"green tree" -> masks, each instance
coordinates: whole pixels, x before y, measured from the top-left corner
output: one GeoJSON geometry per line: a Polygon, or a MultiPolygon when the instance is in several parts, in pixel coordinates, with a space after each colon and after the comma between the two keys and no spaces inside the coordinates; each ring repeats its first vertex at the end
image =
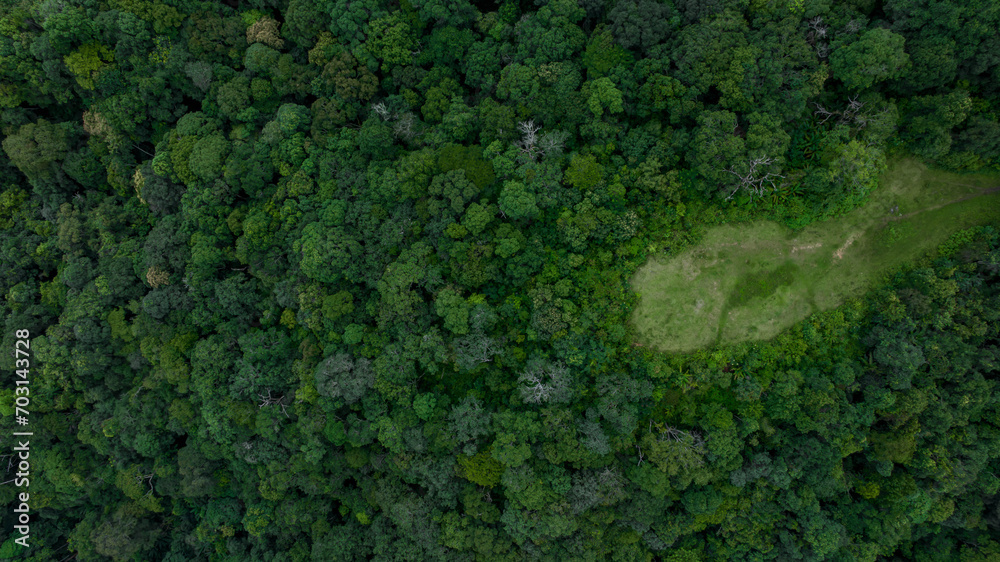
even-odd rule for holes
{"type": "Polygon", "coordinates": [[[736,115],[727,111],[714,111],[701,113],[698,118],[699,125],[695,132],[692,154],[693,166],[707,181],[702,188],[713,194],[718,188],[729,189],[739,180],[725,170],[730,168],[745,155],[745,141],[736,135],[737,123],[736,115]]]}
{"type": "Polygon", "coordinates": [[[635,49],[647,52],[654,46],[668,39],[677,27],[679,22],[678,14],[671,4],[645,0],[627,0],[617,2],[608,14],[610,22],[609,29],[618,43],[627,49],[635,49]]]}
{"type": "Polygon", "coordinates": [[[867,31],[855,41],[836,46],[830,54],[830,63],[834,78],[842,81],[849,90],[862,90],[882,81],[898,78],[906,72],[910,64],[910,58],[904,49],[905,37],[883,28],[878,28],[867,31]]]}
{"type": "Polygon", "coordinates": [[[303,272],[311,278],[324,283],[333,283],[337,281],[347,272],[351,269],[350,265],[358,260],[362,254],[363,248],[344,228],[327,229],[319,222],[308,224],[303,230],[302,238],[294,244],[293,251],[301,254],[301,267],[303,272]]]}
{"type": "Polygon", "coordinates": [[[64,61],[67,67],[75,76],[78,84],[85,89],[92,91],[95,87],[95,83],[102,70],[114,61],[114,56],[110,49],[97,43],[88,43],[64,57],[64,61]]]}
{"type": "Polygon", "coordinates": [[[911,98],[906,105],[907,115],[907,123],[901,136],[908,141],[913,151],[921,157],[929,159],[938,159],[950,153],[952,142],[952,129],[964,121],[970,112],[972,101],[965,91],[956,91],[946,95],[911,98]]]}
{"type": "Polygon", "coordinates": [[[20,126],[15,133],[8,136],[2,141],[3,148],[10,160],[25,176],[39,195],[45,200],[56,198],[73,188],[74,184],[66,175],[62,168],[62,162],[70,152],[79,130],[70,123],[52,123],[42,118],[37,121],[20,126]]]}
{"type": "Polygon", "coordinates": [[[529,191],[523,183],[515,181],[505,182],[500,194],[499,203],[500,210],[503,215],[513,220],[530,219],[538,215],[539,210],[536,204],[536,199],[534,194],[529,191]]]}
{"type": "Polygon", "coordinates": [[[468,333],[469,328],[468,319],[471,306],[460,294],[450,287],[446,287],[437,294],[435,301],[435,309],[438,315],[443,318],[445,328],[457,335],[462,335],[468,333]]]}
{"type": "Polygon", "coordinates": [[[628,65],[634,58],[620,46],[615,43],[613,33],[604,26],[593,31],[582,58],[583,64],[586,68],[590,78],[595,79],[605,76],[614,68],[619,65],[628,65]]]}
{"type": "Polygon", "coordinates": [[[218,89],[217,99],[217,103],[222,114],[230,118],[234,118],[249,106],[250,102],[250,79],[244,76],[236,76],[218,89]]]}
{"type": "Polygon", "coordinates": [[[155,521],[144,517],[144,510],[131,502],[119,504],[91,533],[90,538],[96,551],[115,560],[128,560],[138,553],[151,547],[161,533],[155,521]]]}
{"type": "Polygon", "coordinates": [[[617,89],[612,81],[607,76],[584,84],[584,95],[588,95],[588,107],[596,117],[601,117],[605,109],[610,113],[620,113],[624,110],[621,90],[617,89]]]}
{"type": "Polygon", "coordinates": [[[367,390],[373,386],[375,381],[374,374],[370,361],[364,358],[355,359],[345,353],[337,353],[326,358],[317,366],[314,375],[316,388],[320,395],[332,398],[342,398],[349,404],[353,404],[362,398],[367,390]]]}
{"type": "Polygon", "coordinates": [[[373,55],[383,61],[382,66],[384,72],[395,66],[410,62],[413,56],[411,52],[416,46],[416,41],[411,31],[411,26],[401,11],[395,14],[374,20],[368,26],[368,38],[367,46],[373,55]]]}

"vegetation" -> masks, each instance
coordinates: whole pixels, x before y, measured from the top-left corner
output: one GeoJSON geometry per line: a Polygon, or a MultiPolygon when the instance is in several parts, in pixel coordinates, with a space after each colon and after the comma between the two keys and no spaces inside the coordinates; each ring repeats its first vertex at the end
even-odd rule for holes
{"type": "Polygon", "coordinates": [[[632,278],[632,285],[642,297],[632,317],[641,342],[668,352],[689,351],[719,343],[733,343],[770,338],[813,313],[834,308],[851,299],[859,298],[885,275],[945,242],[956,231],[1000,221],[1000,175],[949,173],[931,169],[909,158],[897,162],[881,177],[880,185],[865,205],[841,216],[813,223],[806,228],[794,231],[772,221],[717,225],[708,229],[699,243],[680,251],[655,256],[632,278]]]}
{"type": "Polygon", "coordinates": [[[727,312],[734,308],[744,306],[754,300],[768,297],[781,287],[791,285],[799,268],[794,262],[787,262],[776,269],[748,274],[737,280],[736,285],[725,302],[723,311],[727,312]]]}
{"type": "Polygon", "coordinates": [[[0,421],[6,436],[15,430],[16,334],[30,332],[31,487],[0,485],[0,526],[13,530],[19,493],[30,492],[30,548],[5,539],[0,556],[28,560],[302,561],[307,560],[994,560],[999,554],[1000,427],[997,194],[982,194],[1000,171],[998,5],[949,1],[538,0],[471,3],[465,0],[154,0],[7,0],[0,6],[0,306],[4,321],[0,421]]]}

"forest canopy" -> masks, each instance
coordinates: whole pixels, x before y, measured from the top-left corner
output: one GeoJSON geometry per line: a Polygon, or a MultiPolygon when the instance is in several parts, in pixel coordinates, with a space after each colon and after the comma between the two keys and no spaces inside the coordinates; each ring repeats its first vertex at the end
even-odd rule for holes
{"type": "MultiPolygon", "coordinates": [[[[868,295],[802,321],[771,341],[736,344],[680,355],[640,347],[629,319],[639,299],[628,279],[650,257],[676,254],[719,223],[768,219],[797,230],[864,205],[891,160],[905,155],[953,172],[1000,173],[1000,3],[947,0],[504,0],[154,0],[3,0],[0,4],[0,305],[4,322],[0,406],[6,444],[15,426],[15,334],[30,332],[31,534],[27,551],[8,535],[0,556],[29,560],[619,560],[623,561],[906,560],[981,562],[1000,559],[1000,226],[984,225],[958,232],[938,249],[886,275],[868,295]]],[[[0,485],[0,525],[13,530],[21,487],[0,485]]]]}

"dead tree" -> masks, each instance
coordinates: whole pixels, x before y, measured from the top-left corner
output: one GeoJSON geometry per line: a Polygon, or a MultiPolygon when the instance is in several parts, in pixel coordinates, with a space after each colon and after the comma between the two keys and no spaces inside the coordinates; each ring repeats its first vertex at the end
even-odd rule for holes
{"type": "Polygon", "coordinates": [[[519,122],[518,129],[522,134],[522,139],[519,141],[515,141],[515,146],[520,150],[521,154],[532,161],[534,161],[542,151],[537,146],[538,138],[537,133],[541,130],[540,126],[534,124],[533,120],[519,122]]]}
{"type": "Polygon", "coordinates": [[[537,404],[545,402],[550,398],[552,391],[552,386],[543,383],[537,371],[525,371],[519,378],[519,382],[526,384],[521,389],[522,398],[525,402],[537,404]]]}
{"type": "Polygon", "coordinates": [[[258,396],[261,401],[259,408],[274,406],[279,406],[283,414],[288,417],[286,410],[286,404],[284,404],[285,396],[275,397],[271,397],[271,389],[267,389],[267,394],[259,393],[258,396]]]}
{"type": "Polygon", "coordinates": [[[825,41],[827,34],[828,28],[823,22],[822,17],[818,16],[808,22],[810,30],[807,36],[807,41],[816,48],[818,58],[826,58],[829,53],[829,46],[825,41]]]}
{"type": "Polygon", "coordinates": [[[147,474],[136,474],[136,481],[141,485],[143,481],[146,481],[149,486],[149,491],[144,495],[148,496],[152,494],[154,490],[152,480],[154,473],[147,474]]]}
{"type": "Polygon", "coordinates": [[[731,199],[738,191],[745,190],[756,196],[764,196],[768,184],[772,190],[776,190],[775,180],[784,178],[785,176],[772,172],[769,168],[775,162],[773,158],[765,156],[758,156],[747,161],[741,170],[737,170],[735,166],[723,170],[733,175],[738,179],[738,185],[729,195],[726,199],[731,199]]]}
{"type": "Polygon", "coordinates": [[[383,102],[378,103],[373,105],[372,110],[381,117],[384,121],[388,121],[391,119],[391,115],[389,111],[383,102]]]}
{"type": "Polygon", "coordinates": [[[246,451],[243,456],[244,459],[247,463],[254,464],[256,463],[258,459],[252,452],[254,448],[254,444],[250,441],[246,441],[241,444],[242,448],[246,451]]]}
{"type": "Polygon", "coordinates": [[[809,26],[813,31],[815,38],[825,38],[827,31],[827,26],[823,24],[823,20],[821,16],[818,16],[809,21],[809,26]]]}
{"type": "Polygon", "coordinates": [[[417,123],[416,119],[411,112],[400,113],[391,111],[384,102],[379,102],[371,105],[371,110],[382,118],[383,122],[395,121],[392,127],[394,135],[405,140],[409,140],[416,135],[415,126],[417,123]]]}
{"type": "Polygon", "coordinates": [[[816,109],[813,114],[820,116],[820,124],[824,123],[835,116],[838,118],[837,123],[854,127],[858,130],[864,129],[870,122],[875,122],[889,111],[889,107],[883,107],[881,111],[872,113],[870,106],[867,102],[861,101],[856,96],[847,100],[846,107],[842,110],[829,110],[823,106],[814,102],[816,109]]]}
{"type": "Polygon", "coordinates": [[[528,368],[519,375],[518,382],[524,385],[520,389],[521,396],[525,403],[538,404],[554,401],[558,403],[567,401],[571,395],[571,377],[567,368],[561,364],[540,365],[536,364],[528,368]]]}
{"type": "Polygon", "coordinates": [[[408,112],[399,117],[394,127],[394,132],[396,136],[408,140],[415,135],[413,128],[416,123],[413,113],[408,112]]]}

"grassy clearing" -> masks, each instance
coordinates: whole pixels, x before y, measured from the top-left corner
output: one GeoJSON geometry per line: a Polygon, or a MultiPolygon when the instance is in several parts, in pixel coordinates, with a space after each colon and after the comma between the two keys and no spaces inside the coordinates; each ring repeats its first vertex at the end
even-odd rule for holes
{"type": "Polygon", "coordinates": [[[909,158],[891,166],[867,205],[839,218],[817,223],[795,233],[768,221],[714,227],[707,232],[700,244],[668,259],[653,259],[637,272],[631,284],[642,297],[633,317],[642,344],[670,352],[685,352],[716,344],[726,344],[752,339],[768,339],[812,313],[834,307],[865,292],[880,274],[911,260],[943,243],[954,231],[1000,219],[1000,192],[983,193],[1000,185],[1000,176],[960,175],[931,170],[909,158]]]}
{"type": "Polygon", "coordinates": [[[800,268],[793,261],[787,261],[775,269],[771,270],[750,272],[740,279],[730,294],[725,307],[727,309],[731,309],[745,306],[755,299],[765,298],[773,294],[780,287],[792,285],[800,268]]]}

